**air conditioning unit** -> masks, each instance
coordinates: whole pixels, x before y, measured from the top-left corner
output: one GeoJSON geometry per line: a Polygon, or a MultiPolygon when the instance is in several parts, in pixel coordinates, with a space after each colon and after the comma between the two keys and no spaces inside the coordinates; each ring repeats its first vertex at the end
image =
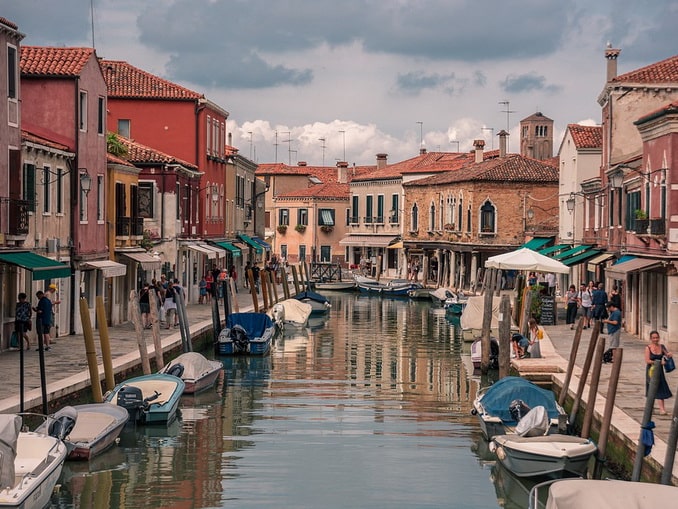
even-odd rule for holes
{"type": "Polygon", "coordinates": [[[50,253],[57,253],[59,249],[59,239],[57,238],[48,238],[47,241],[47,252],[50,253]]]}

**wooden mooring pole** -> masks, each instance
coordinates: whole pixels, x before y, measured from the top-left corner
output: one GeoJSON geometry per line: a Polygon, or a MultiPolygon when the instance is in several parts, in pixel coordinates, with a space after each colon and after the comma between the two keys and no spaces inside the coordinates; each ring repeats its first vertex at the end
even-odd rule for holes
{"type": "MultiPolygon", "coordinates": [[[[658,390],[660,379],[660,372],[663,368],[660,359],[654,361],[651,369],[653,370],[648,389],[641,426],[641,433],[651,420],[653,411],[656,394],[658,390]]],[[[640,481],[642,466],[643,462],[645,445],[639,437],[631,480],[635,482],[640,481]]]]}
{"type": "Polygon", "coordinates": [[[581,373],[576,395],[575,395],[572,408],[569,417],[569,423],[571,428],[574,426],[581,399],[589,372],[597,341],[600,333],[600,321],[596,321],[591,334],[591,338],[589,343],[585,360],[581,373]]]}
{"type": "Polygon", "coordinates": [[[96,298],[96,314],[98,323],[99,337],[100,341],[102,358],[106,383],[106,387],[107,391],[113,390],[115,386],[114,372],[113,368],[108,327],[103,296],[99,295],[96,298]]]}
{"type": "Polygon", "coordinates": [[[593,361],[593,368],[589,385],[589,391],[586,408],[584,416],[581,434],[581,438],[589,438],[590,429],[592,423],[599,383],[603,356],[605,349],[605,339],[600,337],[597,344],[593,361]]]}
{"type": "Polygon", "coordinates": [[[511,314],[510,297],[502,294],[500,304],[500,317],[498,326],[499,356],[499,379],[503,378],[509,375],[510,369],[511,341],[511,314]]]}
{"type": "Polygon", "coordinates": [[[493,281],[494,269],[488,269],[485,274],[484,285],[484,305],[482,326],[481,347],[481,373],[486,374],[489,369],[489,362],[491,349],[490,336],[492,316],[493,290],[490,283],[493,281]]]}
{"type": "Polygon", "coordinates": [[[580,317],[577,326],[571,349],[565,378],[559,396],[558,403],[563,406],[567,397],[569,389],[569,386],[573,372],[583,329],[584,317],[580,317]]]}
{"type": "Polygon", "coordinates": [[[612,369],[610,376],[606,398],[606,404],[604,410],[600,431],[598,443],[598,451],[594,474],[595,479],[601,479],[602,468],[606,460],[607,440],[610,428],[612,415],[614,408],[617,389],[623,357],[623,348],[617,348],[614,355],[612,369]]]}
{"type": "Polygon", "coordinates": [[[672,475],[675,458],[676,448],[678,440],[678,398],[674,404],[670,428],[667,443],[667,451],[665,457],[661,480],[661,484],[670,485],[672,480],[672,475]]]}

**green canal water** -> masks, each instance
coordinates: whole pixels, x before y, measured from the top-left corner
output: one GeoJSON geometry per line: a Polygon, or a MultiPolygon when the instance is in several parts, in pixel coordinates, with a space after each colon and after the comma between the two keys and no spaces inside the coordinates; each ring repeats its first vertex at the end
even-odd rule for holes
{"type": "Polygon", "coordinates": [[[332,308],[328,318],[314,321],[308,329],[288,330],[276,340],[271,356],[222,358],[226,370],[215,388],[199,395],[182,397],[180,417],[167,427],[127,427],[118,445],[89,463],[66,463],[58,492],[52,499],[53,507],[126,508],[482,508],[527,507],[527,488],[495,466],[470,411],[481,381],[472,375],[468,346],[455,337],[455,328],[442,310],[425,303],[367,297],[356,294],[331,294],[332,308]]]}

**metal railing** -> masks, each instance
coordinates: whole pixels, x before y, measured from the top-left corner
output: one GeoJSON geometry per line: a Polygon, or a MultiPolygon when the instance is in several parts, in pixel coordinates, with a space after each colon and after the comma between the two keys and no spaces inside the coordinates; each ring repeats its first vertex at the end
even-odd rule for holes
{"type": "Polygon", "coordinates": [[[130,228],[131,218],[124,216],[117,216],[116,219],[116,236],[130,236],[130,228]]]}

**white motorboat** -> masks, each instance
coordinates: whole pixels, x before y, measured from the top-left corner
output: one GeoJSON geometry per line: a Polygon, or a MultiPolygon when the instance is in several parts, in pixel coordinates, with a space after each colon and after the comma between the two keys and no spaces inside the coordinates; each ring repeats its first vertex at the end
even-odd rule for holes
{"type": "MultiPolygon", "coordinates": [[[[481,431],[487,440],[491,440],[495,435],[515,434],[520,420],[536,407],[544,407],[547,415],[547,422],[546,429],[541,434],[547,433],[551,434],[556,433],[565,428],[567,424],[567,416],[564,410],[556,401],[553,392],[542,388],[520,377],[509,376],[503,378],[478,394],[474,402],[472,413],[478,416],[481,431]]],[[[531,423],[530,427],[534,428],[534,423],[531,423]]]]}
{"type": "Polygon", "coordinates": [[[564,480],[549,481],[535,485],[530,492],[528,508],[533,509],[540,507],[538,500],[539,490],[548,487],[549,491],[545,509],[607,509],[668,507],[678,501],[678,487],[651,483],[613,480],[568,479],[564,480]]]}
{"type": "Polygon", "coordinates": [[[356,281],[351,281],[339,280],[337,281],[316,281],[312,283],[314,290],[321,291],[352,291],[356,289],[356,281]]]}
{"type": "Polygon", "coordinates": [[[292,298],[279,302],[274,305],[269,314],[272,320],[280,327],[290,326],[293,327],[305,327],[313,310],[313,306],[309,303],[292,298]]]}
{"type": "Polygon", "coordinates": [[[555,477],[574,476],[579,477],[583,476],[587,468],[589,460],[598,448],[591,440],[568,435],[552,434],[553,435],[525,437],[514,435],[499,435],[494,437],[490,446],[504,467],[518,477],[539,477],[550,476],[555,477]]]}
{"type": "MultiPolygon", "coordinates": [[[[482,339],[480,338],[475,339],[471,345],[471,358],[474,370],[481,369],[482,353],[482,339]]],[[[499,347],[498,341],[495,337],[491,337],[490,340],[490,369],[498,369],[499,347]]]]}
{"type": "Polygon", "coordinates": [[[215,383],[223,369],[223,364],[215,360],[210,360],[201,354],[196,352],[187,352],[180,355],[162,368],[159,372],[176,376],[184,381],[184,394],[194,394],[214,386],[215,383]]]}
{"type": "MultiPolygon", "coordinates": [[[[22,420],[20,416],[11,414],[1,414],[0,419],[0,452],[3,459],[0,468],[0,507],[13,507],[27,509],[41,509],[48,505],[51,495],[58,480],[68,451],[66,445],[60,438],[37,432],[21,432],[22,420]]],[[[57,426],[58,421],[54,421],[57,426]]]]}

